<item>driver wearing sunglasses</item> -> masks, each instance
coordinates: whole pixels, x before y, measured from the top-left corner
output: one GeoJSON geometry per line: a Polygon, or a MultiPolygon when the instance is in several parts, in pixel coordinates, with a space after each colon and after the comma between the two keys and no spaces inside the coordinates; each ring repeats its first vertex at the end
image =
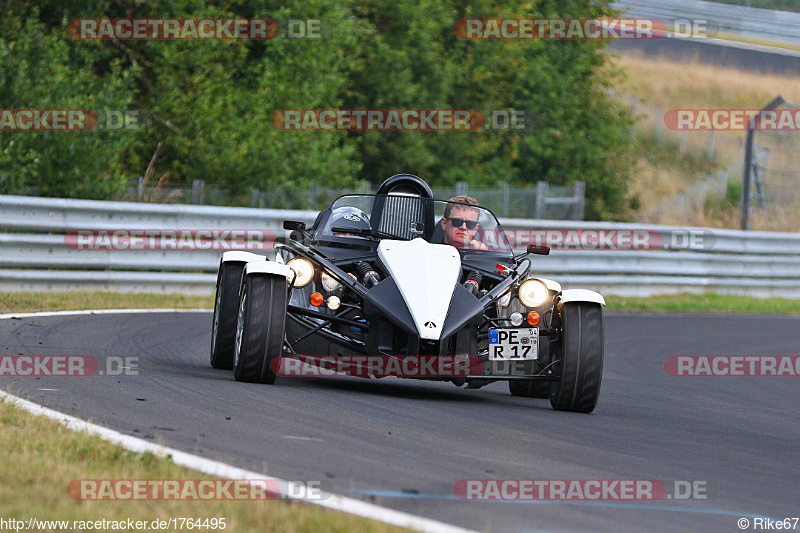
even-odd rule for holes
{"type": "Polygon", "coordinates": [[[440,223],[444,232],[443,242],[458,248],[470,248],[484,250],[488,250],[488,246],[475,239],[474,236],[479,227],[478,219],[479,215],[478,209],[471,207],[479,205],[477,200],[468,196],[457,196],[449,199],[440,223]]]}

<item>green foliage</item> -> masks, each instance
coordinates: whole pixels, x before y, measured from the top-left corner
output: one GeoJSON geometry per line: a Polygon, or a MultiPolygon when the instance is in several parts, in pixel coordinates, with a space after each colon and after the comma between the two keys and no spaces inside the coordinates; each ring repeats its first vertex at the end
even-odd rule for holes
{"type": "Polygon", "coordinates": [[[24,184],[37,184],[41,194],[93,198],[111,197],[152,165],[154,178],[180,185],[198,179],[230,189],[244,199],[251,188],[268,190],[279,185],[347,187],[364,180],[376,183],[397,172],[415,172],[437,187],[463,180],[476,187],[495,185],[499,180],[521,185],[541,180],[564,185],[581,179],[587,183],[587,218],[613,218],[626,210],[630,116],[605,92],[618,72],[611,69],[598,41],[468,41],[455,38],[452,24],[461,17],[609,17],[608,0],[474,1],[436,0],[406,3],[389,0],[221,0],[209,3],[198,0],[156,0],[125,5],[109,0],[66,2],[47,0],[35,8],[22,0],[12,0],[0,25],[0,92],[4,108],[141,109],[147,119],[142,130],[119,132],[0,132],[0,192],[16,191],[24,184]],[[68,21],[85,17],[264,17],[282,19],[322,19],[325,39],[258,41],[79,41],[66,35],[68,21]],[[273,127],[269,120],[277,109],[475,109],[487,116],[494,110],[523,110],[536,121],[529,130],[450,132],[286,132],[273,127]]]}
{"type": "Polygon", "coordinates": [[[734,177],[729,178],[727,183],[724,197],[719,197],[707,196],[704,205],[704,211],[709,218],[719,218],[725,215],[735,215],[739,210],[741,198],[742,183],[734,177]]]}

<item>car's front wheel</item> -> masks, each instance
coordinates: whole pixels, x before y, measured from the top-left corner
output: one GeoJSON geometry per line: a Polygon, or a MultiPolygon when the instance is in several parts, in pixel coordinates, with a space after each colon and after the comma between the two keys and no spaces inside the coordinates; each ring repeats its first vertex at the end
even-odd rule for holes
{"type": "Polygon", "coordinates": [[[551,383],[550,392],[550,401],[553,408],[557,410],[588,413],[593,411],[598,400],[602,378],[604,345],[602,311],[600,304],[585,302],[572,302],[564,304],[560,316],[562,332],[561,341],[554,346],[555,350],[553,354],[556,369],[560,374],[560,381],[551,383]]]}
{"type": "Polygon", "coordinates": [[[245,263],[241,262],[221,262],[217,277],[215,304],[213,318],[210,358],[210,363],[213,368],[230,370],[233,365],[234,345],[236,329],[239,289],[241,284],[241,278],[245,263]]]}
{"type": "Polygon", "coordinates": [[[237,381],[271,384],[275,382],[276,375],[271,365],[281,354],[284,340],[286,312],[288,301],[288,286],[284,276],[258,273],[244,276],[239,297],[233,364],[234,376],[237,381]]]}

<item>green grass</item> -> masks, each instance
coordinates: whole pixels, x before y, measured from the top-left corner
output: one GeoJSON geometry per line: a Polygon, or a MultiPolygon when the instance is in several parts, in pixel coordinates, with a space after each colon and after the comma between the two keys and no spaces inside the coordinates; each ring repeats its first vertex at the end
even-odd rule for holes
{"type": "Polygon", "coordinates": [[[688,294],[666,295],[649,298],[632,298],[616,296],[606,296],[607,305],[606,309],[610,311],[671,312],[690,313],[726,313],[771,314],[800,315],[800,300],[796,300],[777,298],[757,298],[744,296],[709,293],[703,294],[688,294]]]}
{"type": "Polygon", "coordinates": [[[149,522],[174,518],[226,518],[226,531],[237,533],[246,532],[308,532],[331,531],[344,533],[354,531],[382,533],[407,530],[312,505],[279,500],[221,501],[151,501],[143,500],[85,501],[71,499],[67,491],[70,481],[84,479],[210,479],[205,475],[174,464],[170,459],[157,457],[151,453],[134,453],[85,433],[68,430],[55,421],[33,415],[10,403],[0,402],[0,480],[0,516],[5,519],[27,520],[33,518],[44,520],[92,521],[99,520],[140,520],[149,522]]]}
{"type": "Polygon", "coordinates": [[[214,295],[199,296],[195,295],[140,293],[124,293],[100,291],[69,291],[67,292],[0,292],[0,313],[98,309],[155,308],[180,308],[184,309],[199,308],[212,309],[214,304],[214,295]]]}

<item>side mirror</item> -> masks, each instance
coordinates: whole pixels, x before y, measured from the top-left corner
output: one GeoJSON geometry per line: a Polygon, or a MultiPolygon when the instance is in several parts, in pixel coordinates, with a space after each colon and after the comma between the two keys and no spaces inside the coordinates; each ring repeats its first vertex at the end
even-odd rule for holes
{"type": "Polygon", "coordinates": [[[285,220],[283,223],[283,230],[301,231],[305,231],[306,227],[304,222],[300,221],[296,221],[285,220]]]}
{"type": "Polygon", "coordinates": [[[550,247],[545,245],[541,245],[529,244],[527,248],[527,253],[531,254],[542,255],[549,255],[550,251],[550,247]]]}

